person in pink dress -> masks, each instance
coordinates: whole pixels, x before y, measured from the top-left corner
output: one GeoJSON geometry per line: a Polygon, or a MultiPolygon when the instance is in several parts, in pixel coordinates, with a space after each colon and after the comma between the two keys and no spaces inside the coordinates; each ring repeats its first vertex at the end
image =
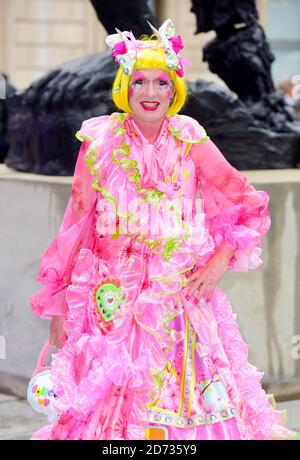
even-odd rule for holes
{"type": "Polygon", "coordinates": [[[269,197],[266,192],[256,190],[242,174],[230,165],[199,123],[189,116],[178,115],[186,100],[187,90],[183,75],[186,62],[180,55],[183,45],[181,37],[175,34],[173,22],[168,18],[153,36],[137,40],[131,32],[119,32],[106,38],[119,66],[112,89],[113,100],[120,112],[91,118],[83,122],[77,136],[82,142],[75,169],[71,195],[59,231],[42,258],[38,280],[45,286],[30,297],[33,312],[42,319],[51,319],[51,341],[58,349],[52,360],[52,379],[55,385],[57,419],[34,433],[31,439],[60,439],[135,440],[139,439],[200,440],[257,440],[294,438],[297,434],[286,427],[285,412],[273,409],[272,395],[267,395],[260,384],[262,375],[248,360],[248,349],[242,338],[228,299],[217,285],[226,271],[246,271],[261,266],[261,243],[271,224],[268,208],[269,197]]]}

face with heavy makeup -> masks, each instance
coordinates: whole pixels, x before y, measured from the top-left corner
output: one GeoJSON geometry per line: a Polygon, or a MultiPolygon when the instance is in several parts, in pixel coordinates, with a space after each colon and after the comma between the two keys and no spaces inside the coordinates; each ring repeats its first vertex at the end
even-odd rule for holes
{"type": "Polygon", "coordinates": [[[134,71],[131,77],[129,88],[129,104],[135,117],[142,122],[157,122],[163,119],[169,106],[174,93],[173,84],[168,73],[160,69],[144,69],[134,71]]]}

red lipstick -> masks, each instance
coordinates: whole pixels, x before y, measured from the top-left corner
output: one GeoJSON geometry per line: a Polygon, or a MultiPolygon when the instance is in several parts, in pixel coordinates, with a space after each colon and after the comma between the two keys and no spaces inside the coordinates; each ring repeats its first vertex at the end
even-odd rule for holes
{"type": "Polygon", "coordinates": [[[160,104],[159,102],[143,101],[140,103],[144,110],[151,111],[155,111],[158,107],[160,104]]]}

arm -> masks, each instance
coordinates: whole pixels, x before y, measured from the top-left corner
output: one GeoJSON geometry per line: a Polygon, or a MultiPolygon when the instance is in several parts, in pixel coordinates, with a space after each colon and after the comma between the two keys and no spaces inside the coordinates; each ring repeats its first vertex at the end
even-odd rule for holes
{"type": "Polygon", "coordinates": [[[43,319],[49,319],[59,316],[65,317],[67,311],[67,307],[65,299],[66,290],[70,281],[70,275],[75,264],[78,253],[81,247],[90,247],[92,242],[91,225],[93,214],[93,206],[96,197],[95,192],[92,188],[90,175],[84,160],[85,153],[89,147],[89,141],[84,141],[80,148],[75,168],[73,181],[71,195],[62,220],[58,233],[42,257],[40,263],[40,269],[36,280],[44,285],[44,287],[29,297],[34,314],[43,319]]]}
{"type": "Polygon", "coordinates": [[[217,250],[230,256],[228,269],[234,271],[245,271],[256,268],[262,264],[260,246],[264,235],[271,225],[271,221],[268,209],[269,195],[263,191],[257,191],[251,183],[237,170],[228,162],[217,147],[210,139],[201,144],[195,144],[191,147],[190,154],[195,163],[201,198],[210,232],[214,239],[217,250]]]}
{"type": "Polygon", "coordinates": [[[67,306],[65,298],[67,288],[70,282],[70,277],[77,260],[78,254],[81,248],[90,248],[93,243],[94,231],[94,214],[97,197],[97,193],[94,187],[94,182],[98,182],[105,173],[104,162],[109,158],[110,148],[106,138],[109,125],[109,116],[104,115],[85,120],[76,136],[82,143],[76,163],[72,185],[72,192],[58,233],[42,257],[40,264],[40,269],[37,280],[45,286],[29,298],[34,313],[42,319],[50,319],[56,317],[65,317],[67,312],[67,306]],[[97,161],[97,169],[90,165],[93,158],[97,161]],[[99,154],[101,148],[101,156],[99,154]]]}

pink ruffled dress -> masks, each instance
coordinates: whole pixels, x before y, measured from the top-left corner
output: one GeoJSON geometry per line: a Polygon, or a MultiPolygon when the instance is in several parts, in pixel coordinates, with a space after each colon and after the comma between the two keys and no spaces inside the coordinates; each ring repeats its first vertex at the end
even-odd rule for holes
{"type": "Polygon", "coordinates": [[[155,143],[150,145],[139,130],[130,114],[115,113],[109,116],[99,116],[84,121],[77,136],[82,142],[75,170],[71,196],[58,233],[42,258],[38,280],[45,286],[30,297],[33,312],[43,320],[63,315],[68,338],[63,347],[52,357],[52,376],[57,394],[56,408],[60,415],[58,420],[34,433],[31,439],[147,439],[150,427],[162,428],[166,439],[243,439],[247,440],[292,438],[298,435],[285,427],[285,412],[273,409],[272,396],[265,393],[260,383],[263,374],[248,362],[248,352],[229,302],[220,288],[216,288],[210,302],[205,295],[198,302],[195,296],[186,299],[183,293],[187,275],[204,264],[224,241],[235,250],[228,267],[231,271],[246,271],[262,265],[260,242],[270,226],[268,207],[269,195],[263,191],[256,191],[246,178],[229,164],[198,122],[187,116],[165,117],[155,143]],[[200,207],[196,203],[197,191],[200,196],[200,207]]]}

